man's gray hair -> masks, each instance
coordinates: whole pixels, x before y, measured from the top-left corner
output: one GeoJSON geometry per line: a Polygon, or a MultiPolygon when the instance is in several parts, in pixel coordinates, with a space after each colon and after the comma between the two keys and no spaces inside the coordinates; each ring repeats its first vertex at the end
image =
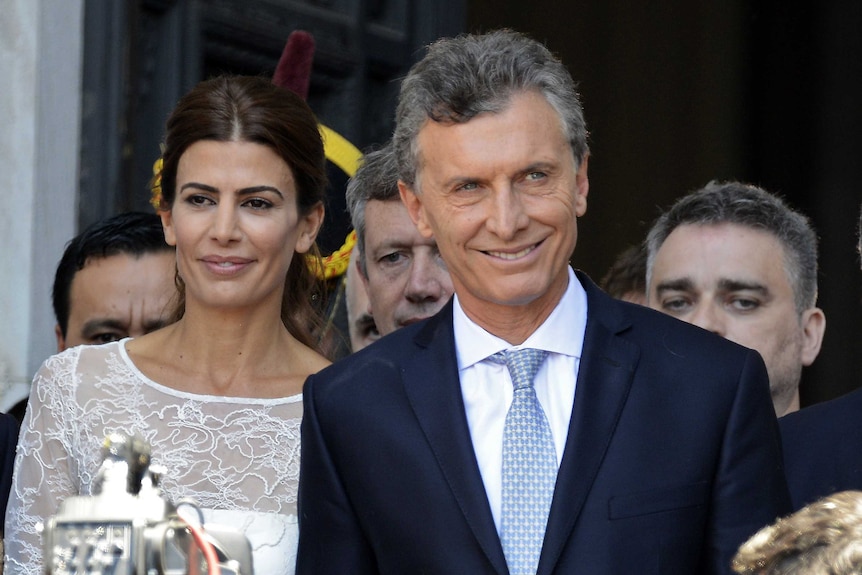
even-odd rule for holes
{"type": "Polygon", "coordinates": [[[366,213],[366,206],[369,200],[388,201],[400,201],[399,191],[397,183],[398,173],[391,142],[378,149],[367,152],[364,156],[361,164],[354,176],[349,180],[346,190],[346,202],[357,237],[355,248],[362,273],[367,276],[367,270],[365,258],[366,213]]]}
{"type": "Polygon", "coordinates": [[[798,313],[815,306],[817,297],[818,254],[817,237],[807,217],[789,207],[780,197],[755,186],[737,182],[721,182],[711,181],[704,187],[679,199],[655,221],[646,238],[646,246],[648,251],[647,270],[647,286],[651,283],[653,268],[656,256],[663,243],[676,228],[682,225],[708,225],[733,224],[767,232],[776,237],[782,246],[785,256],[784,267],[794,294],[795,307],[798,313]]]}
{"type": "Polygon", "coordinates": [[[399,178],[409,186],[416,188],[419,165],[417,138],[420,130],[428,120],[440,123],[465,123],[481,113],[497,113],[505,109],[515,94],[534,91],[542,94],[559,115],[564,135],[569,142],[578,165],[584,160],[589,150],[587,141],[588,135],[581,105],[574,82],[563,64],[544,45],[512,30],[500,30],[480,35],[467,34],[439,40],[429,46],[426,56],[412,67],[402,83],[396,113],[396,126],[393,137],[399,178]]]}

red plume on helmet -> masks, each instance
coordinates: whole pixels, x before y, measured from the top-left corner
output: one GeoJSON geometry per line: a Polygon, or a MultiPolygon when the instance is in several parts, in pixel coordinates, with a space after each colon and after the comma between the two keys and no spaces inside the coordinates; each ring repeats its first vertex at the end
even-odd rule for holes
{"type": "MultiPolygon", "coordinates": [[[[324,261],[325,267],[321,272],[327,279],[342,276],[348,264],[349,255],[355,241],[354,235],[350,233],[350,222],[346,212],[344,193],[348,178],[354,175],[363,155],[352,143],[330,128],[321,124],[320,128],[324,141],[324,145],[327,161],[327,174],[329,181],[327,208],[327,222],[317,239],[321,251],[327,255],[324,261]]],[[[302,30],[295,30],[289,35],[273,75],[272,82],[279,87],[290,90],[305,100],[308,96],[315,46],[314,38],[310,33],[302,30]]]]}
{"type": "MultiPolygon", "coordinates": [[[[331,194],[327,211],[327,222],[337,230],[347,230],[347,236],[342,245],[323,258],[322,265],[310,264],[320,279],[331,283],[334,295],[329,297],[324,311],[326,318],[323,332],[319,334],[322,349],[332,360],[350,353],[344,293],[346,271],[356,239],[355,232],[351,231],[344,200],[344,189],[347,179],[354,174],[361,160],[362,153],[346,139],[328,127],[321,125],[327,161],[327,169],[331,194]],[[339,217],[344,220],[339,228],[339,217]]],[[[272,82],[279,87],[290,90],[307,101],[315,46],[313,36],[305,31],[297,30],[290,33],[272,78],[272,82]]],[[[340,231],[333,234],[336,241],[340,238],[345,231],[340,231]]]]}
{"type": "Polygon", "coordinates": [[[314,40],[310,33],[301,30],[297,30],[290,33],[272,79],[273,83],[283,88],[289,89],[304,99],[307,99],[315,46],[314,40]]]}

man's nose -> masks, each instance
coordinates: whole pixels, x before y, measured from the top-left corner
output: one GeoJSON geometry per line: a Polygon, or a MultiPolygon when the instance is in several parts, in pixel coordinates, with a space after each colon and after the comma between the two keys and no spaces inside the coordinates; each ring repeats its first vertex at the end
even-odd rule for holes
{"type": "Polygon", "coordinates": [[[422,303],[428,301],[435,301],[445,296],[445,290],[440,275],[446,273],[431,257],[420,255],[414,255],[410,268],[407,283],[405,287],[405,298],[413,303],[422,303]]]}
{"type": "Polygon", "coordinates": [[[489,202],[489,214],[486,222],[488,229],[503,240],[510,240],[516,235],[518,231],[526,227],[530,221],[526,212],[519,192],[510,183],[498,186],[493,192],[489,202]]]}

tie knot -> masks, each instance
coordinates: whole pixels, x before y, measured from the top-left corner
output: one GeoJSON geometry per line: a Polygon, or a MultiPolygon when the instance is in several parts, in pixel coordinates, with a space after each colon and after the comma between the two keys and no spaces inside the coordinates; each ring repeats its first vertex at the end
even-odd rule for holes
{"type": "Polygon", "coordinates": [[[499,363],[505,363],[512,379],[513,385],[516,390],[525,387],[532,386],[535,376],[548,353],[547,351],[533,348],[525,348],[523,349],[502,351],[491,356],[492,360],[499,363]]]}

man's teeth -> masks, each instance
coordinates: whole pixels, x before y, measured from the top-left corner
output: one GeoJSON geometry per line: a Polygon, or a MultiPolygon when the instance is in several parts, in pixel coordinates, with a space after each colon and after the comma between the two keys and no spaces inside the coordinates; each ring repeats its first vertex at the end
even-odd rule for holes
{"type": "Polygon", "coordinates": [[[520,258],[526,255],[534,249],[533,245],[518,252],[513,253],[505,252],[489,252],[492,256],[498,257],[502,259],[512,260],[520,258]]]}

